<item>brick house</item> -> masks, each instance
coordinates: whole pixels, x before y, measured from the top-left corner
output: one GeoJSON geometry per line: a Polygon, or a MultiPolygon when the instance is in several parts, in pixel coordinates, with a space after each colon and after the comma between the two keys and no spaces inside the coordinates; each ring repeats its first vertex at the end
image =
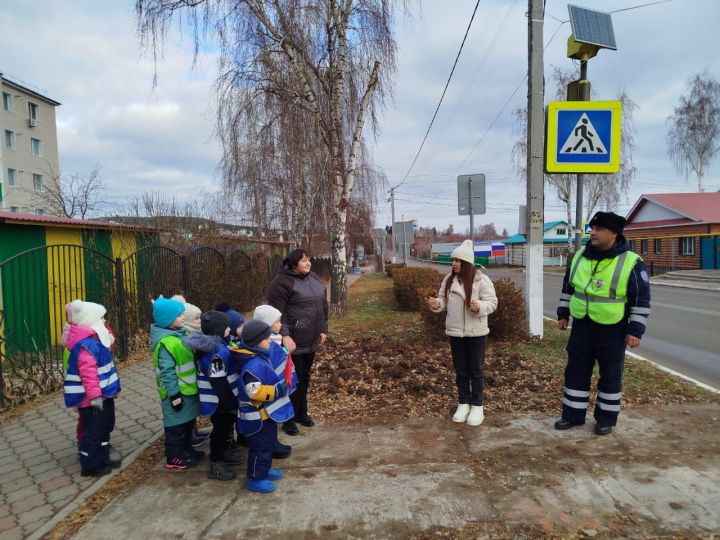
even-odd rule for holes
{"type": "Polygon", "coordinates": [[[720,269],[720,192],[707,192],[705,193],[674,193],[642,195],[629,212],[625,229],[625,235],[634,251],[642,256],[650,272],[654,274],[675,270],[720,269]]]}

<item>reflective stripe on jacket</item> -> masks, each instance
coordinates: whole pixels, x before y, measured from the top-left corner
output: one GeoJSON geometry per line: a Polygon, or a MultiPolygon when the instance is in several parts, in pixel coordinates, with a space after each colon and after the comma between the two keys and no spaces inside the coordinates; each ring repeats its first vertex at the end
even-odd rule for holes
{"type": "Polygon", "coordinates": [[[574,289],[569,303],[570,313],[574,318],[579,319],[589,316],[591,320],[600,324],[616,324],[624,318],[628,281],[633,268],[641,258],[632,251],[625,251],[612,258],[595,260],[583,257],[584,249],[575,254],[571,266],[569,280],[574,289]]]}
{"type": "Polygon", "coordinates": [[[193,352],[185,346],[180,338],[171,334],[162,338],[155,347],[153,353],[153,363],[155,370],[158,393],[163,401],[167,396],[167,391],[160,377],[159,354],[160,348],[164,346],[175,361],[175,369],[181,394],[191,396],[198,394],[198,387],[193,352]]]}
{"type": "Polygon", "coordinates": [[[251,435],[260,431],[264,418],[268,417],[272,420],[279,423],[287,421],[294,416],[293,407],[287,395],[266,403],[259,404],[251,399],[245,391],[243,382],[245,373],[249,373],[254,378],[260,381],[264,385],[275,385],[283,380],[282,374],[278,375],[267,359],[256,356],[246,362],[241,371],[238,386],[238,393],[239,407],[237,423],[238,432],[244,435],[251,435]]]}
{"type": "Polygon", "coordinates": [[[115,397],[121,388],[118,374],[112,358],[111,351],[96,338],[88,337],[76,343],[69,355],[64,382],[64,399],[66,407],[78,407],[85,398],[85,390],[80,375],[78,359],[83,348],[96,360],[98,377],[102,397],[107,399],[115,397]]]}

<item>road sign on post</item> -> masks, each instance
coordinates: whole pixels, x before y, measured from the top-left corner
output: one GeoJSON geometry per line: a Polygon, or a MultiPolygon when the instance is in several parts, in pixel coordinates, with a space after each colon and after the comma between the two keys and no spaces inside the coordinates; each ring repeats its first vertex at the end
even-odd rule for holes
{"type": "Polygon", "coordinates": [[[547,107],[546,162],[546,172],[551,173],[614,173],[620,171],[620,150],[622,119],[622,101],[568,101],[566,102],[549,102],[547,107]]]}
{"type": "Polygon", "coordinates": [[[486,210],[485,191],[485,174],[476,174],[474,175],[460,175],[457,177],[458,189],[458,215],[469,215],[470,219],[470,238],[474,243],[474,215],[479,214],[485,214],[486,210]]]}

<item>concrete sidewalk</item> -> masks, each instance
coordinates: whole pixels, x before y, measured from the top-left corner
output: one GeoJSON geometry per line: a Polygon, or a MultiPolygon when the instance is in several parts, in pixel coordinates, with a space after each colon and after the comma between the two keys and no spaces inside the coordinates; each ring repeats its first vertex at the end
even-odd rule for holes
{"type": "Polygon", "coordinates": [[[227,483],[206,480],[204,468],[178,473],[166,472],[159,462],[144,481],[111,503],[78,532],[77,539],[96,539],[107,535],[109,527],[118,538],[139,539],[162,537],[193,538],[246,538],[269,539],[293,538],[370,539],[407,538],[417,533],[442,529],[451,535],[468,526],[471,538],[521,531],[523,537],[570,536],[577,534],[602,538],[640,538],[677,533],[707,535],[720,531],[720,407],[706,405],[656,410],[636,410],[621,414],[620,425],[610,436],[598,437],[592,432],[592,424],[560,433],[552,428],[554,418],[538,415],[493,418],[491,412],[482,427],[474,428],[445,421],[388,421],[387,425],[319,425],[290,440],[294,447],[292,458],[275,463],[287,472],[275,493],[263,496],[246,491],[243,478],[227,483]]]}

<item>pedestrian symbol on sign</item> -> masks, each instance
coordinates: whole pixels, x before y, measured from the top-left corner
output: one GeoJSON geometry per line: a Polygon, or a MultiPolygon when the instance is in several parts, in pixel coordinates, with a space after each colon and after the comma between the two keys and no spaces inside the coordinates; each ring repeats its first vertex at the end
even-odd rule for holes
{"type": "Polygon", "coordinates": [[[608,154],[607,150],[588,117],[587,114],[583,113],[560,150],[560,154],[585,154],[589,153],[600,154],[608,154]]]}

